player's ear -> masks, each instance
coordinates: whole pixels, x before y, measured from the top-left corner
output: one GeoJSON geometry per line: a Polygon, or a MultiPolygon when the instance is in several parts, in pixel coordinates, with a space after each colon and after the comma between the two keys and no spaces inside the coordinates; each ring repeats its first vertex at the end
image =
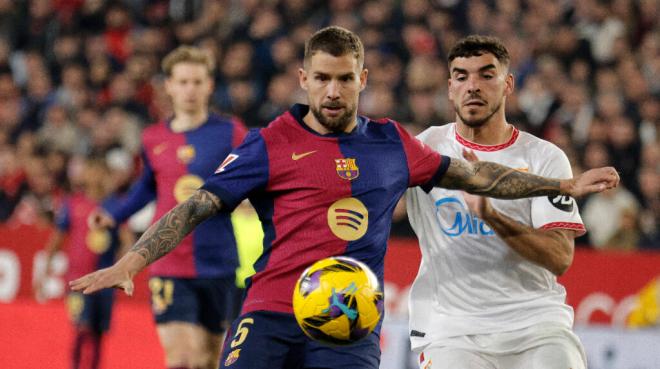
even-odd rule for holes
{"type": "Polygon", "coordinates": [[[167,95],[171,95],[170,91],[172,90],[172,83],[170,78],[169,77],[165,79],[163,85],[165,91],[167,95]]]}
{"type": "Polygon", "coordinates": [[[505,88],[504,92],[505,96],[507,96],[513,93],[515,85],[515,80],[512,74],[510,73],[506,76],[505,83],[505,88]]]}
{"type": "Polygon", "coordinates": [[[299,68],[298,72],[299,78],[299,83],[301,88],[306,91],[307,89],[307,74],[304,68],[299,68]]]}
{"type": "Polygon", "coordinates": [[[359,77],[360,79],[360,91],[362,91],[365,89],[367,84],[368,71],[366,68],[362,70],[359,77]]]}
{"type": "Polygon", "coordinates": [[[454,95],[452,87],[452,81],[451,77],[449,78],[448,79],[448,98],[450,101],[454,101],[454,95]]]}

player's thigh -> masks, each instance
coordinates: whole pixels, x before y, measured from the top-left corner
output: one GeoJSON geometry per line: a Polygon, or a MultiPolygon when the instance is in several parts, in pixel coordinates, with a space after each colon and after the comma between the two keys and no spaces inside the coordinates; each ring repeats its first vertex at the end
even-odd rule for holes
{"type": "Polygon", "coordinates": [[[105,289],[90,295],[86,295],[76,292],[69,293],[67,297],[67,307],[71,321],[75,326],[82,327],[86,327],[96,333],[100,334],[108,330],[110,325],[111,313],[113,302],[114,291],[110,289],[105,289]]]}
{"type": "Polygon", "coordinates": [[[519,354],[506,357],[501,360],[501,367],[515,369],[585,369],[586,367],[583,357],[579,348],[569,342],[563,343],[556,342],[535,347],[519,354]]]}
{"type": "Polygon", "coordinates": [[[236,318],[238,314],[237,308],[240,303],[241,296],[235,284],[235,276],[225,278],[197,279],[192,282],[194,286],[199,308],[198,315],[198,323],[208,331],[216,335],[223,335],[230,322],[236,318]]]}
{"type": "Polygon", "coordinates": [[[501,369],[496,366],[492,357],[478,352],[465,349],[443,346],[433,346],[424,349],[420,355],[419,366],[420,369],[501,369]]]}
{"type": "Polygon", "coordinates": [[[162,277],[153,277],[149,279],[149,287],[151,291],[151,304],[153,314],[156,324],[161,325],[173,322],[185,322],[193,324],[198,324],[200,306],[194,285],[190,279],[162,277]]]}
{"type": "Polygon", "coordinates": [[[309,369],[313,368],[334,369],[378,369],[379,367],[381,354],[378,334],[373,333],[363,339],[350,345],[342,346],[329,346],[306,338],[307,343],[305,353],[304,367],[309,369]]]}
{"type": "Polygon", "coordinates": [[[293,315],[289,314],[261,311],[257,311],[241,315],[233,322],[227,332],[220,361],[220,368],[243,369],[297,369],[302,368],[302,362],[305,339],[304,335],[298,326],[293,315]]]}
{"type": "Polygon", "coordinates": [[[197,356],[205,350],[203,331],[198,325],[186,322],[180,322],[174,321],[166,323],[160,323],[156,325],[159,338],[164,349],[169,361],[179,357],[186,357],[186,361],[189,356],[197,356]]]}

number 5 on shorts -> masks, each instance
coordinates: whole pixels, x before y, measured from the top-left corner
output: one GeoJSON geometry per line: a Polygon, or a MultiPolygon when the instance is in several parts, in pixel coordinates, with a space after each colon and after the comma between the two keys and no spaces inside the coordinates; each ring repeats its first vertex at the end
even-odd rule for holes
{"type": "Polygon", "coordinates": [[[254,322],[253,318],[244,318],[239,324],[235,336],[231,343],[231,348],[234,348],[242,344],[246,339],[249,332],[249,328],[245,325],[253,324],[254,322]]]}

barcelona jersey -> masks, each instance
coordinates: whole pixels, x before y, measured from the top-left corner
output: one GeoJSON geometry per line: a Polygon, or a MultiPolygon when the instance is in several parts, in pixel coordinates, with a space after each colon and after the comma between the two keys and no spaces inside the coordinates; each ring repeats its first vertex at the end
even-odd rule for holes
{"type": "MultiPolygon", "coordinates": [[[[154,219],[158,219],[174,207],[187,199],[204,183],[204,179],[213,173],[217,165],[245,138],[246,130],[241,122],[211,114],[206,122],[193,130],[177,133],[171,130],[168,122],[161,122],[145,129],[142,136],[144,169],[141,177],[130,190],[126,200],[115,210],[110,212],[117,222],[122,222],[156,198],[156,210],[154,219]]],[[[233,275],[238,265],[236,243],[229,215],[223,213],[209,219],[197,226],[193,232],[184,238],[174,250],[151,265],[150,270],[151,275],[184,278],[215,278],[233,275]]]]}
{"type": "MultiPolygon", "coordinates": [[[[69,264],[67,280],[73,280],[99,269],[111,266],[115,260],[115,255],[119,246],[119,242],[116,229],[108,230],[103,229],[93,230],[88,227],[87,218],[100,204],[81,193],[74,193],[66,200],[58,212],[55,221],[56,227],[61,231],[68,234],[67,252],[69,264]]],[[[111,206],[116,200],[111,197],[104,201],[102,205],[111,206]]]]}
{"type": "Polygon", "coordinates": [[[408,187],[420,185],[429,190],[448,169],[449,159],[424,146],[392,120],[375,121],[359,116],[357,127],[350,133],[321,135],[308,128],[302,121],[309,108],[304,105],[295,105],[291,110],[278,117],[265,128],[251,131],[241,146],[229,155],[202,188],[215,194],[222,200],[224,211],[230,211],[245,198],[249,198],[258,213],[264,229],[264,251],[255,264],[256,274],[250,279],[242,314],[259,310],[292,313],[292,294],[296,280],[305,269],[317,260],[331,256],[344,255],[363,261],[374,271],[382,284],[383,278],[383,263],[394,207],[408,187]]]}

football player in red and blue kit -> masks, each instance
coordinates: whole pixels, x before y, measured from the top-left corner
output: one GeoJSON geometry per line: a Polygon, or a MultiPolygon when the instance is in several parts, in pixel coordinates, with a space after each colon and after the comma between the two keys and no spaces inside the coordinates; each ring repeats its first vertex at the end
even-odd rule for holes
{"type": "Polygon", "coordinates": [[[351,346],[329,347],[307,338],[298,326],[292,313],[292,295],[295,282],[304,269],[319,259],[336,255],[346,255],[366,263],[382,282],[384,258],[394,206],[408,187],[419,186],[428,190],[434,185],[503,198],[509,198],[566,193],[577,196],[616,185],[618,178],[613,168],[602,168],[587,172],[582,177],[562,181],[540,177],[488,162],[472,163],[440,155],[413,138],[393,120],[376,121],[357,115],[358,96],[366,85],[368,71],[363,68],[364,52],[361,41],[354,33],[339,27],[329,27],[316,32],[306,44],[304,66],[299,73],[301,87],[307,92],[309,105],[297,105],[259,131],[252,131],[241,145],[230,154],[216,171],[194,195],[164,216],[143,235],[130,252],[113,266],[71,282],[70,288],[88,293],[113,286],[132,292],[132,277],[145,266],[171,251],[186,234],[213,214],[230,211],[247,196],[258,212],[264,229],[264,252],[255,265],[256,273],[249,282],[241,314],[234,322],[228,334],[220,363],[222,368],[258,369],[263,368],[343,368],[379,368],[379,329],[364,339],[351,346]]]}
{"type": "MultiPolygon", "coordinates": [[[[51,272],[54,256],[64,246],[68,261],[67,280],[80,277],[97,269],[110,266],[115,262],[116,256],[127,250],[135,240],[128,229],[123,228],[121,238],[117,228],[98,230],[88,228],[87,217],[95,208],[102,205],[111,206],[119,199],[108,194],[113,191],[111,182],[105,178],[110,170],[103,159],[89,158],[83,164],[80,179],[81,188],[69,195],[57,213],[55,224],[56,228],[45,248],[46,254],[46,272],[35,284],[37,296],[43,295],[42,289],[51,272]]],[[[73,369],[94,369],[99,368],[103,336],[109,330],[114,297],[114,290],[107,289],[88,296],[78,292],[70,292],[67,297],[67,306],[75,331],[71,360],[73,369]]]]}
{"type": "MultiPolygon", "coordinates": [[[[200,49],[184,46],[173,51],[163,59],[163,69],[168,77],[165,84],[166,92],[171,97],[174,116],[170,119],[150,126],[142,133],[144,172],[128,193],[126,200],[113,209],[96,212],[91,219],[92,223],[101,226],[123,222],[151,201],[156,200],[155,220],[186,199],[204,184],[204,179],[213,173],[217,166],[243,139],[247,131],[240,121],[208,112],[208,99],[213,90],[212,76],[214,64],[208,55],[200,49]]],[[[152,307],[160,340],[166,355],[167,368],[216,369],[224,330],[238,312],[242,293],[236,286],[235,275],[239,262],[236,243],[229,213],[222,213],[207,220],[183,240],[175,251],[151,265],[149,285],[152,293],[152,307]]]]}

